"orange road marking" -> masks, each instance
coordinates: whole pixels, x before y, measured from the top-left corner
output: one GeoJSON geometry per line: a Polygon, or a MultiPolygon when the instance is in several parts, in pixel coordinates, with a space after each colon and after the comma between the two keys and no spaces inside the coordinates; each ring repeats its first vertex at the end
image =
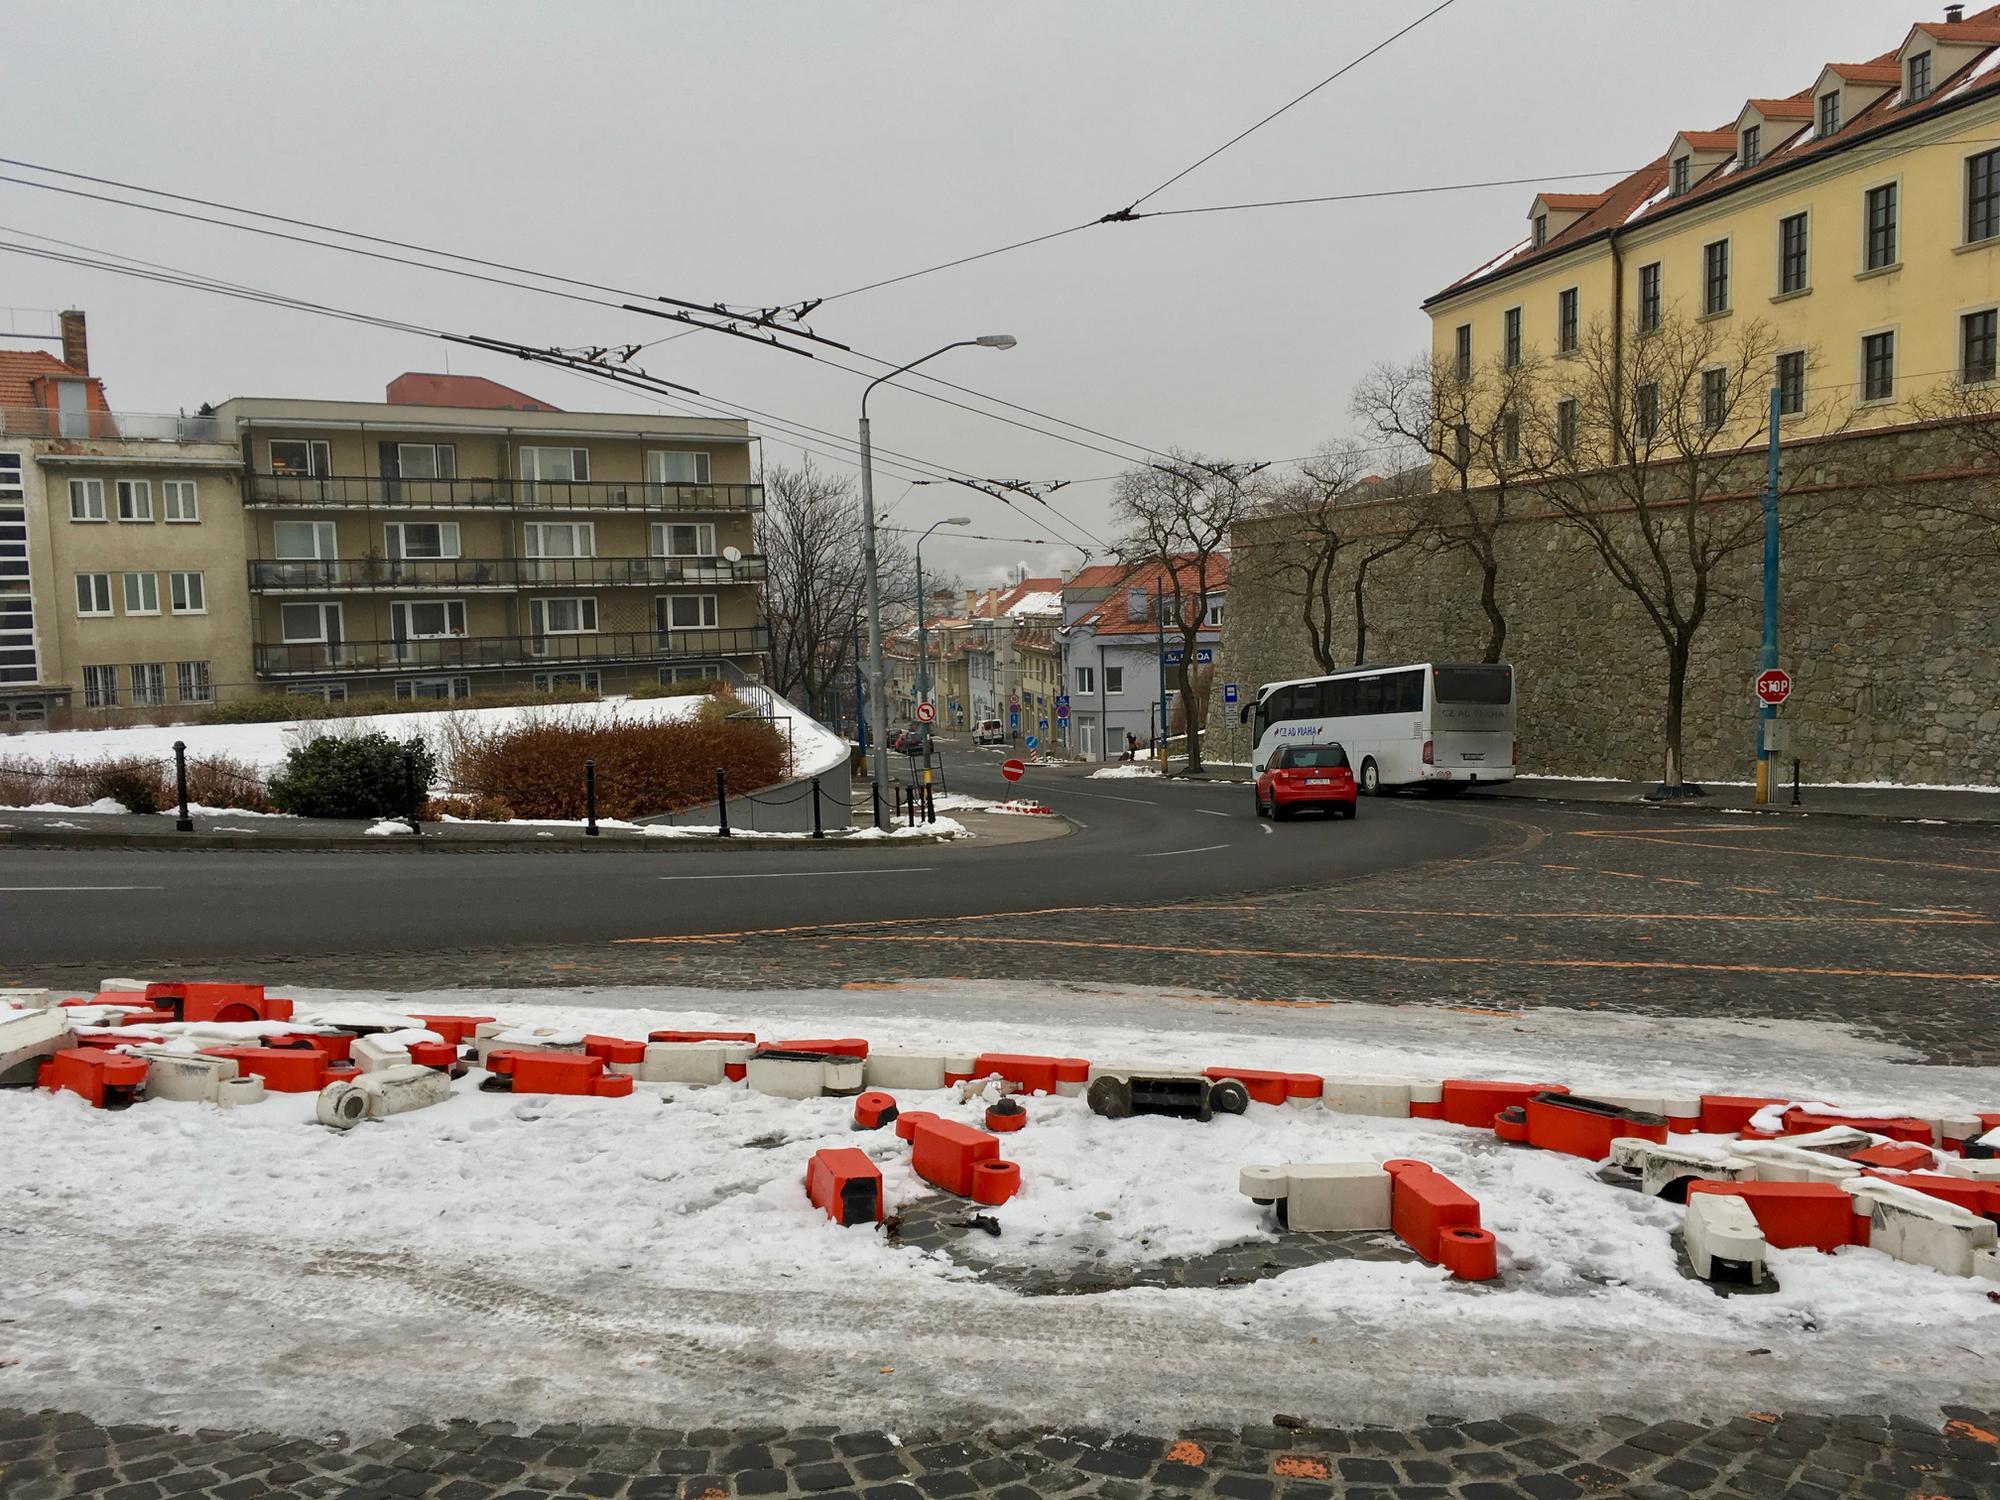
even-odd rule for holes
{"type": "Polygon", "coordinates": [[[1821,894],[1815,894],[1812,899],[1820,902],[1877,907],[1884,905],[1883,902],[1858,898],[1842,898],[1821,894]]]}
{"type": "Polygon", "coordinates": [[[1556,864],[1542,864],[1542,868],[1550,870],[1575,871],[1582,871],[1584,867],[1556,864]]]}
{"type": "Polygon", "coordinates": [[[1645,875],[1638,873],[1607,870],[1593,872],[1605,876],[1638,880],[1648,879],[1645,875]]]}
{"type": "Polygon", "coordinates": [[[1779,891],[1773,888],[1768,888],[1745,886],[1731,886],[1727,888],[1733,892],[1764,895],[1779,895],[1779,891]]]}
{"type": "MultiPolygon", "coordinates": [[[[1073,949],[1163,953],[1220,958],[1265,958],[1396,963],[1412,965],[1479,965],[1569,969],[1652,970],[1715,973],[1782,974],[1821,977],[1916,980],[2000,984],[2000,973],[1881,970],[1835,967],[1644,960],[1521,958],[1499,955],[1421,955],[1344,951],[1255,949],[1010,936],[1006,940],[1015,945],[1073,949]]],[[[956,943],[991,941],[957,934],[851,934],[836,940],[869,943],[917,942],[956,943]]]]}
{"type": "Polygon", "coordinates": [[[873,919],[776,927],[735,932],[648,936],[613,939],[613,944],[699,944],[734,941],[750,937],[766,937],[839,931],[860,928],[890,928],[921,924],[963,923],[1043,916],[1125,911],[1152,912],[1178,910],[1177,904],[1120,907],[1113,905],[1070,906],[950,916],[873,919]]]}
{"type": "Polygon", "coordinates": [[[1661,882],[1679,884],[1687,886],[1698,887],[1702,886],[1703,882],[1698,880],[1682,878],[1661,876],[1655,876],[1654,879],[1661,882]]]}
{"type": "Polygon", "coordinates": [[[1705,913],[1578,911],[1549,910],[1517,912],[1390,908],[1343,908],[1343,914],[1505,920],[1576,920],[1792,923],[1836,922],[1847,924],[1915,925],[1919,926],[1994,925],[1996,919],[1966,914],[1940,914],[1932,916],[1866,916],[1758,913],[1751,914],[1705,913]]]}
{"type": "Polygon", "coordinates": [[[1628,839],[1633,841],[1655,843],[1676,848],[1704,848],[1794,859],[1805,858],[1955,871],[1986,874],[2000,874],[2000,869],[1991,866],[1954,864],[1945,862],[1788,849],[1776,850],[1735,845],[1689,841],[1652,835],[1604,831],[1583,831],[1578,836],[1628,839]]]}

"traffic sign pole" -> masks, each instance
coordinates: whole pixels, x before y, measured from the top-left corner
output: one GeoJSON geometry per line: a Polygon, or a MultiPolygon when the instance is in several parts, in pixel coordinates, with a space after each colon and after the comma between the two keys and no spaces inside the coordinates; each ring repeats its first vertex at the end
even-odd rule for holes
{"type": "MultiPolygon", "coordinates": [[[[1780,431],[1782,411],[1782,387],[1773,386],[1769,400],[1767,480],[1763,498],[1764,544],[1763,569],[1762,670],[1767,673],[1778,669],[1779,548],[1778,497],[1780,466],[1780,431]]],[[[1777,705],[1760,695],[1756,726],[1755,804],[1764,805],[1770,801],[1770,774],[1769,727],[1776,719],[1777,705]]]]}

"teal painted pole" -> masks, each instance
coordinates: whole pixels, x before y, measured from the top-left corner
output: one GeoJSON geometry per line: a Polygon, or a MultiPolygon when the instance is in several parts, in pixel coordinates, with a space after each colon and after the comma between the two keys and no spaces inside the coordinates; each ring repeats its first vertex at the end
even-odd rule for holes
{"type": "MultiPolygon", "coordinates": [[[[1764,538],[1762,639],[1761,668],[1767,671],[1778,667],[1779,568],[1780,564],[1778,498],[1780,475],[1780,435],[1782,408],[1782,387],[1774,386],[1770,392],[1767,479],[1763,497],[1764,538]]],[[[1757,712],[1756,802],[1768,802],[1770,789],[1768,727],[1776,718],[1777,706],[1759,702],[1757,712]]]]}

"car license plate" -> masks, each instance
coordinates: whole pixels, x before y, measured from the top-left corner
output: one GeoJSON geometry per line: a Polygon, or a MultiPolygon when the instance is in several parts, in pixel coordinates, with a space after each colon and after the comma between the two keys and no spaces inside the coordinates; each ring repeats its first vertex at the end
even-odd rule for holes
{"type": "Polygon", "coordinates": [[[1309,786],[1325,786],[1331,784],[1329,778],[1308,778],[1305,784],[1309,786]]]}

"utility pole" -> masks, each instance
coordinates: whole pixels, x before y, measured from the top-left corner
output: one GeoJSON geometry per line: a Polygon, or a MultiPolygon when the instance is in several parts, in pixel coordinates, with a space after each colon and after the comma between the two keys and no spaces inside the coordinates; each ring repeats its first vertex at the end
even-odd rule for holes
{"type": "Polygon", "coordinates": [[[1161,580],[1156,576],[1154,610],[1156,621],[1156,654],[1158,662],[1159,680],[1158,727],[1156,737],[1156,746],[1163,770],[1168,758],[1168,724],[1163,597],[1161,580]]]}
{"type": "MultiPolygon", "coordinates": [[[[1783,392],[1781,386],[1774,386],[1770,393],[1767,480],[1763,496],[1764,546],[1763,567],[1762,670],[1769,671],[1779,667],[1778,646],[1779,576],[1780,561],[1778,499],[1780,476],[1780,430],[1783,392]]],[[[1776,704],[1758,702],[1756,726],[1755,803],[1762,806],[1770,801],[1771,731],[1777,716],[1776,704]]]]}
{"type": "Polygon", "coordinates": [[[864,681],[861,648],[860,622],[857,618],[854,635],[855,686],[857,721],[857,741],[861,748],[865,762],[869,749],[867,710],[864,695],[864,681]]]}

